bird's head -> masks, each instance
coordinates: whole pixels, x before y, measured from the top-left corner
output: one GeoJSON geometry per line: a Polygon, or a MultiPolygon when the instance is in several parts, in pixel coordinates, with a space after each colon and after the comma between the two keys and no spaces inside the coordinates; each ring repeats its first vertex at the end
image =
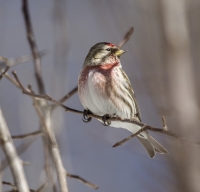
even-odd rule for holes
{"type": "Polygon", "coordinates": [[[125,51],[120,49],[115,45],[111,43],[103,42],[102,42],[94,45],[90,50],[85,60],[83,67],[90,66],[95,66],[109,64],[120,62],[119,58],[125,51]]]}

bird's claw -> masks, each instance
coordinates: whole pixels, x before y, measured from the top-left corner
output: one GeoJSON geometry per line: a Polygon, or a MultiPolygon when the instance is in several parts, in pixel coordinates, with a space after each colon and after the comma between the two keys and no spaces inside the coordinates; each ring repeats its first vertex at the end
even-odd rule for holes
{"type": "Polygon", "coordinates": [[[82,120],[86,123],[90,122],[92,119],[93,118],[88,116],[89,114],[93,114],[88,110],[84,110],[83,115],[83,116],[82,120]]]}
{"type": "Polygon", "coordinates": [[[111,123],[110,119],[109,121],[110,115],[108,114],[104,114],[106,115],[102,116],[102,119],[103,123],[101,123],[105,126],[109,126],[111,123]]]}

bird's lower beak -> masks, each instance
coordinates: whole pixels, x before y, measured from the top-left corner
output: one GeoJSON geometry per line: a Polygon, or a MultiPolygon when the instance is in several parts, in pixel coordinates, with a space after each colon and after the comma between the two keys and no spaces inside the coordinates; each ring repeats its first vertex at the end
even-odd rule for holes
{"type": "Polygon", "coordinates": [[[117,56],[119,56],[123,54],[124,53],[126,52],[124,50],[120,50],[120,49],[116,51],[115,54],[117,56]]]}

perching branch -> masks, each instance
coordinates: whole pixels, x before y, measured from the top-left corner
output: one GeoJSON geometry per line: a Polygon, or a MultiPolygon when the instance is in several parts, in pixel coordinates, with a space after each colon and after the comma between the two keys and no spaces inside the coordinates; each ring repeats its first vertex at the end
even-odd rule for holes
{"type": "MultiPolygon", "coordinates": [[[[108,121],[117,121],[129,123],[137,125],[141,127],[141,131],[140,129],[137,133],[133,134],[125,139],[115,144],[113,147],[116,147],[120,145],[134,137],[143,131],[148,130],[150,131],[162,133],[175,138],[179,140],[183,140],[186,138],[182,138],[178,136],[178,135],[171,131],[167,130],[163,128],[159,128],[153,127],[138,121],[139,120],[133,119],[123,119],[119,117],[109,117],[108,121]]],[[[15,72],[14,71],[12,72],[17,82],[20,86],[22,90],[23,93],[28,95],[34,97],[47,100],[52,102],[57,105],[58,105],[64,109],[66,111],[79,114],[84,114],[82,111],[76,110],[68,107],[56,100],[52,98],[48,95],[40,95],[28,92],[23,86],[20,81],[15,72]]],[[[93,114],[88,114],[89,117],[95,118],[101,120],[102,120],[102,116],[100,116],[93,114]]]]}
{"type": "Polygon", "coordinates": [[[29,188],[28,185],[21,162],[20,158],[19,158],[14,145],[11,137],[5,120],[2,113],[1,108],[0,110],[0,138],[1,146],[5,154],[9,164],[14,179],[15,185],[19,191],[20,192],[29,192],[29,188]]]}

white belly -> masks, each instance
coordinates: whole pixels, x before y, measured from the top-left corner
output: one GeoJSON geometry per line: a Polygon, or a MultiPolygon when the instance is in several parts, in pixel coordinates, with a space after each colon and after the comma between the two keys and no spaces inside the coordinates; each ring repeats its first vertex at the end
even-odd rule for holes
{"type": "MultiPolygon", "coordinates": [[[[125,118],[130,118],[128,109],[124,106],[122,102],[117,102],[117,105],[114,104],[112,98],[112,93],[109,94],[109,97],[106,93],[106,84],[108,80],[109,82],[109,77],[97,72],[96,70],[91,70],[88,74],[86,82],[80,82],[79,80],[79,95],[81,102],[84,107],[84,108],[89,110],[93,113],[97,115],[102,116],[106,114],[120,116],[118,117],[125,118]]],[[[123,128],[128,130],[133,133],[137,132],[141,127],[138,126],[133,124],[120,122],[111,122],[110,126],[118,128],[123,128]]]]}
{"type": "Polygon", "coordinates": [[[81,86],[80,94],[81,99],[82,97],[81,101],[85,109],[88,109],[93,113],[97,115],[102,115],[100,116],[107,114],[115,114],[117,110],[115,106],[114,107],[110,100],[110,99],[106,94],[106,87],[105,85],[107,80],[105,76],[104,75],[93,70],[89,72],[87,80],[87,83],[84,84],[84,87],[81,86]]]}

